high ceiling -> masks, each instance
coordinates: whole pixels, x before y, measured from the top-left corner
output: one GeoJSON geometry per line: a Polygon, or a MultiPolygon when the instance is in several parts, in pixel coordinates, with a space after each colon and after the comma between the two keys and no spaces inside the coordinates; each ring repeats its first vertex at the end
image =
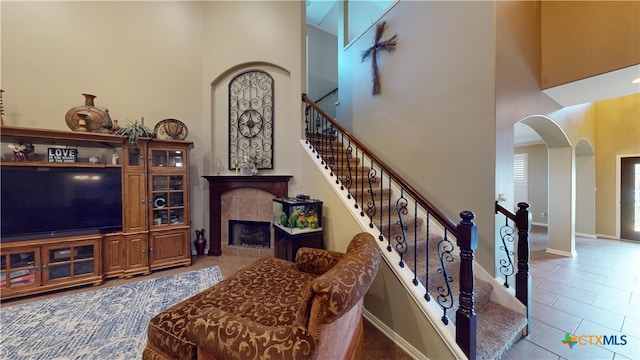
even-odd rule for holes
{"type": "Polygon", "coordinates": [[[307,23],[315,26],[327,32],[337,36],[337,29],[338,25],[337,21],[338,17],[337,0],[306,0],[306,11],[307,23]]]}
{"type": "MultiPolygon", "coordinates": [[[[632,83],[632,80],[640,79],[640,64],[615,71],[544,90],[543,92],[564,107],[633,94],[640,93],[640,83],[632,83]]],[[[307,23],[337,36],[338,20],[338,5],[336,0],[306,0],[307,23]]],[[[358,27],[363,31],[385,11],[395,0],[378,1],[372,0],[363,0],[350,3],[360,7],[356,11],[360,16],[366,12],[366,16],[361,16],[363,23],[358,27]]],[[[526,125],[516,125],[515,130],[515,144],[541,143],[543,141],[536,132],[526,125]]],[[[352,34],[348,36],[358,36],[352,34]]]]}

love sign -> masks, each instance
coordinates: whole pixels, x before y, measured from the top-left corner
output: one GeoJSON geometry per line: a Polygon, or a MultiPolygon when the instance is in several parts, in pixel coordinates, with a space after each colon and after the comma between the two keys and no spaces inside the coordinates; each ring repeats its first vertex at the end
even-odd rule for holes
{"type": "Polygon", "coordinates": [[[48,161],[58,163],[75,163],[77,160],[77,153],[78,153],[77,149],[50,148],[48,148],[48,161]]]}

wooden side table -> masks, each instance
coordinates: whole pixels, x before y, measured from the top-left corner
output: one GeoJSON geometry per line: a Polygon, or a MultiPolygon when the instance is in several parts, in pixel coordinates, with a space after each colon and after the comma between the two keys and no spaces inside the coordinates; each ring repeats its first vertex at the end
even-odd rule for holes
{"type": "Polygon", "coordinates": [[[307,232],[296,234],[292,234],[282,229],[278,225],[274,225],[275,245],[275,256],[278,258],[290,261],[295,262],[295,256],[299,248],[306,247],[323,249],[323,231],[321,230],[307,232]]]}

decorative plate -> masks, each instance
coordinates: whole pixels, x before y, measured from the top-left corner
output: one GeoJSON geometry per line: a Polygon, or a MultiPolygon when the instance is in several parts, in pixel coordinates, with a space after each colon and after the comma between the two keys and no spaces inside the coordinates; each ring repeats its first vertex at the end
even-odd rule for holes
{"type": "Polygon", "coordinates": [[[175,119],[164,119],[157,123],[154,128],[154,132],[157,138],[163,140],[183,140],[188,136],[188,131],[187,127],[184,123],[179,120],[175,119]]]}

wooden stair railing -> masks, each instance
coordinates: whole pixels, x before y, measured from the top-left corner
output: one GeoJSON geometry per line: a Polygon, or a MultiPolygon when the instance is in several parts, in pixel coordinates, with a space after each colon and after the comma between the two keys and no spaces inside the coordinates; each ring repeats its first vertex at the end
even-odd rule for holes
{"type": "Polygon", "coordinates": [[[475,215],[470,211],[462,211],[460,215],[462,219],[457,225],[406,181],[393,169],[303,94],[301,99],[305,104],[305,138],[307,144],[342,189],[348,191],[347,197],[354,200],[353,206],[360,211],[360,216],[369,218],[369,228],[379,230],[378,240],[386,243],[386,250],[390,253],[394,250],[400,257],[399,267],[409,266],[414,274],[413,286],[423,285],[425,289],[424,300],[431,301],[433,294],[443,313],[441,319],[446,324],[450,323],[447,312],[455,309],[456,341],[468,358],[476,359],[476,315],[474,307],[474,281],[473,262],[474,252],[477,247],[477,228],[473,221],[475,215]],[[447,272],[447,264],[453,262],[455,247],[451,238],[456,238],[460,254],[459,289],[451,289],[453,276],[447,272]],[[430,256],[437,264],[430,267],[430,256]],[[437,254],[430,254],[430,250],[437,250],[437,254]]]}
{"type": "Polygon", "coordinates": [[[501,273],[506,276],[504,286],[509,288],[508,277],[514,272],[512,256],[514,256],[514,252],[508,248],[507,242],[513,242],[513,229],[509,224],[510,219],[518,230],[518,234],[517,251],[515,255],[517,259],[517,272],[515,276],[515,290],[516,298],[525,306],[527,323],[523,331],[523,336],[528,335],[530,331],[531,315],[531,277],[529,273],[529,262],[530,256],[529,235],[531,227],[531,214],[528,209],[530,205],[525,202],[518,203],[518,209],[515,214],[502,206],[496,200],[495,207],[495,214],[502,213],[505,217],[505,225],[501,227],[500,232],[502,243],[501,249],[505,251],[506,259],[500,259],[501,269],[501,273]]]}

